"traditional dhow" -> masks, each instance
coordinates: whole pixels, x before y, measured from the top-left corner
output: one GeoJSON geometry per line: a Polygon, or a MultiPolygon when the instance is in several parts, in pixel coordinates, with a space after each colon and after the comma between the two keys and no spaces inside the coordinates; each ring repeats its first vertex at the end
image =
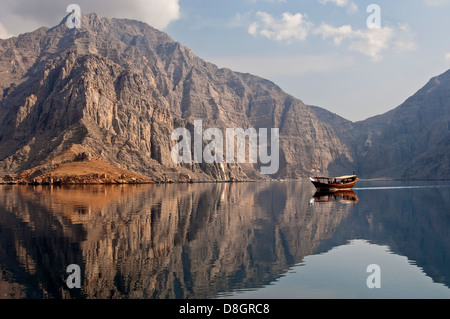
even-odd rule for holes
{"type": "Polygon", "coordinates": [[[349,190],[354,187],[358,180],[359,175],[347,175],[349,176],[333,177],[310,177],[310,180],[319,191],[332,191],[349,190]]]}

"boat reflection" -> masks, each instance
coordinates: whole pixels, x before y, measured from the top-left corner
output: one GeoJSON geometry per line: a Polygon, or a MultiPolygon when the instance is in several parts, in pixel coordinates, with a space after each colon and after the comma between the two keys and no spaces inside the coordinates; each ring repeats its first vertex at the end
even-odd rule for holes
{"type": "Polygon", "coordinates": [[[319,203],[335,203],[337,202],[347,204],[355,204],[359,201],[358,197],[354,191],[350,190],[346,190],[344,191],[334,191],[336,192],[328,191],[330,192],[322,191],[317,191],[313,196],[310,202],[312,204],[319,203]]]}

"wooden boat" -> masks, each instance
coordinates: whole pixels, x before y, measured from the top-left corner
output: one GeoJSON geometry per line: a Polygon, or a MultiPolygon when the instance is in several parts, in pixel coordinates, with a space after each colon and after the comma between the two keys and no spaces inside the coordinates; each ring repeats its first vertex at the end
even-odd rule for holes
{"type": "Polygon", "coordinates": [[[349,190],[354,187],[358,180],[359,175],[347,175],[349,176],[333,177],[310,177],[310,180],[319,191],[330,191],[349,190]]]}

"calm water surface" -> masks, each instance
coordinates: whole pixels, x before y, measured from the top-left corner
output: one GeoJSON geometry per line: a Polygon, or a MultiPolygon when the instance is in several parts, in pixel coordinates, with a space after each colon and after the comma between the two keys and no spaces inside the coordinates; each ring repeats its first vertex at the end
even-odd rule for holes
{"type": "Polygon", "coordinates": [[[304,182],[114,186],[39,187],[23,186],[0,186],[0,298],[143,298],[147,299],[206,298],[450,298],[450,181],[432,182],[414,182],[360,181],[353,192],[338,194],[317,194],[310,183],[304,182]],[[67,265],[78,264],[81,270],[81,288],[68,289],[67,284],[67,265]],[[366,270],[372,263],[379,266],[377,281],[381,288],[368,289],[367,280],[372,274],[366,270]]]}

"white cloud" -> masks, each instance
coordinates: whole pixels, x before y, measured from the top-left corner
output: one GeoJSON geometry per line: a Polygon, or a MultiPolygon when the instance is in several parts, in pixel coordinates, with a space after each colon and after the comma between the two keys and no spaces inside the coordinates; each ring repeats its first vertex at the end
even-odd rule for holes
{"type": "Polygon", "coordinates": [[[404,24],[400,24],[395,27],[370,28],[358,30],[354,30],[350,25],[346,25],[339,27],[334,27],[322,22],[322,25],[314,30],[314,34],[320,36],[324,39],[332,38],[336,45],[339,45],[347,39],[350,43],[348,47],[349,50],[363,54],[370,57],[375,62],[383,59],[383,55],[385,51],[391,49],[399,52],[404,51],[411,51],[416,49],[416,43],[415,43],[408,25],[404,24]]]}
{"type": "Polygon", "coordinates": [[[248,28],[248,32],[253,36],[261,36],[273,40],[283,42],[290,42],[294,40],[303,41],[308,37],[310,29],[313,25],[308,21],[307,16],[301,13],[293,14],[287,12],[283,13],[281,19],[276,19],[268,13],[264,12],[257,12],[258,21],[251,24],[248,28]]]}
{"type": "MultiPolygon", "coordinates": [[[[73,2],[80,6],[82,14],[95,13],[103,17],[116,18],[125,18],[139,20],[145,22],[158,29],[165,29],[171,22],[180,18],[180,9],[179,0],[100,0],[96,1],[86,0],[74,0],[73,2]]],[[[2,7],[0,13],[0,20],[8,30],[16,35],[20,33],[31,31],[41,26],[51,27],[57,24],[63,19],[66,14],[66,8],[71,2],[58,1],[52,0],[23,0],[19,1],[13,0],[2,0],[2,7]]]]}
{"type": "Polygon", "coordinates": [[[355,37],[355,32],[350,25],[346,25],[338,27],[331,26],[325,23],[322,23],[319,27],[314,30],[314,34],[319,35],[320,35],[325,39],[332,38],[334,42],[337,45],[341,45],[342,41],[346,39],[355,37]]]}
{"type": "Polygon", "coordinates": [[[347,0],[319,0],[319,3],[326,5],[328,2],[333,3],[338,6],[341,7],[347,7],[350,12],[354,13],[358,11],[358,6],[353,1],[347,0]]]}
{"type": "Polygon", "coordinates": [[[396,31],[395,29],[396,35],[393,41],[392,46],[395,50],[400,52],[405,51],[413,51],[417,49],[417,44],[414,39],[413,33],[408,24],[404,23],[398,23],[396,31]]]}
{"type": "MultiPolygon", "coordinates": [[[[374,62],[382,60],[385,52],[391,50],[398,52],[411,51],[417,48],[412,32],[407,24],[399,24],[394,27],[385,26],[378,28],[368,28],[356,30],[350,25],[345,25],[337,27],[324,23],[317,27],[313,23],[308,20],[307,16],[301,13],[293,14],[285,12],[279,20],[268,13],[264,12],[257,12],[257,22],[249,22],[247,32],[253,36],[260,36],[274,41],[290,43],[295,41],[300,42],[305,41],[308,36],[319,36],[325,39],[332,39],[335,45],[340,45],[344,42],[348,42],[348,50],[363,54],[371,58],[374,62]]],[[[344,0],[335,0],[340,4],[348,3],[344,0]]],[[[242,16],[238,16],[240,24],[243,21],[242,16]]],[[[245,18],[248,22],[248,14],[245,18]]]]}
{"type": "MultiPolygon", "coordinates": [[[[114,0],[110,0],[100,5],[95,5],[96,8],[93,8],[93,12],[95,12],[102,16],[118,18],[126,18],[133,19],[145,22],[158,29],[164,29],[173,21],[180,19],[180,9],[179,0],[134,0],[130,1],[114,0]]],[[[93,5],[91,0],[77,0],[82,9],[89,10],[93,5]]]]}
{"type": "Polygon", "coordinates": [[[0,39],[6,39],[14,36],[12,35],[14,34],[12,34],[6,29],[2,23],[0,23],[0,39]]]}
{"type": "Polygon", "coordinates": [[[374,28],[365,30],[361,30],[355,31],[355,36],[356,40],[351,43],[349,47],[350,50],[361,53],[370,57],[374,61],[378,61],[382,60],[384,51],[389,48],[391,43],[394,36],[394,30],[388,27],[382,28],[374,28]]]}
{"type": "Polygon", "coordinates": [[[446,53],[444,57],[446,63],[449,64],[450,64],[450,52],[448,53],[446,53]]]}

